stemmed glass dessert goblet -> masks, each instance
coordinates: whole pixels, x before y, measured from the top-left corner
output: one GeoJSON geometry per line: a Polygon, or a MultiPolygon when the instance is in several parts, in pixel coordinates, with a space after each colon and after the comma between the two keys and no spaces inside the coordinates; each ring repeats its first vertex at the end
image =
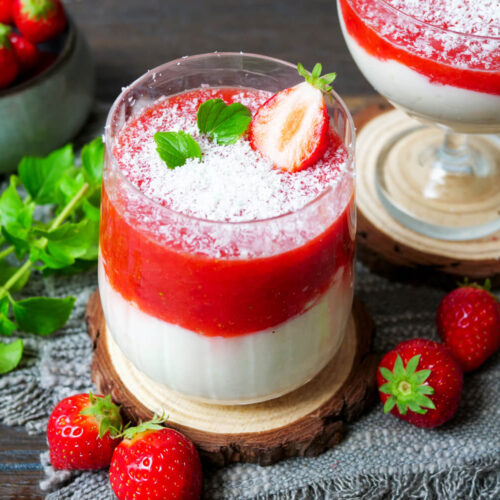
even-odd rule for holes
{"type": "Polygon", "coordinates": [[[381,145],[377,152],[375,182],[379,198],[386,210],[403,225],[423,235],[446,240],[459,241],[479,238],[500,230],[500,139],[493,135],[500,132],[500,26],[497,0],[480,0],[476,2],[461,0],[338,0],[339,15],[342,29],[349,50],[360,70],[379,93],[420,123],[408,120],[406,126],[380,131],[381,145]]]}

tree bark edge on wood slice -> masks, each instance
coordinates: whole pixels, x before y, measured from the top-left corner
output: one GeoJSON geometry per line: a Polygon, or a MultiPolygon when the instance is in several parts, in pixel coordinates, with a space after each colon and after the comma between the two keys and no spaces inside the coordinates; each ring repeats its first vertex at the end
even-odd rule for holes
{"type": "MultiPolygon", "coordinates": [[[[343,440],[345,426],[361,415],[373,402],[376,391],[375,373],[378,362],[378,356],[371,352],[372,337],[374,332],[374,325],[364,306],[355,299],[353,307],[353,314],[357,338],[356,349],[349,375],[338,391],[319,407],[312,408],[309,413],[289,425],[259,432],[228,434],[213,433],[171,422],[168,425],[187,435],[197,446],[202,457],[213,464],[221,466],[236,462],[246,462],[269,465],[286,458],[297,456],[316,456],[343,440]]],[[[113,400],[122,405],[122,411],[125,417],[133,422],[150,419],[153,414],[125,385],[115,370],[105,342],[105,322],[98,291],[89,298],[85,317],[89,334],[93,342],[92,379],[101,393],[112,395],[113,400]]]]}

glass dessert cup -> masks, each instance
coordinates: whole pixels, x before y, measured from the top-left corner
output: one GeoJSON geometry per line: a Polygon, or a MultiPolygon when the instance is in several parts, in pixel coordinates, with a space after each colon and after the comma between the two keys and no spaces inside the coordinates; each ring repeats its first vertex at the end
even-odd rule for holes
{"type": "Polygon", "coordinates": [[[275,92],[301,82],[294,65],[264,56],[236,53],[214,53],[183,58],[163,65],[145,74],[122,92],[110,110],[105,131],[106,155],[103,182],[99,268],[99,289],[108,330],[128,360],[151,379],[189,397],[213,403],[240,404],[268,400],[298,388],[319,373],[335,354],[342,342],[352,303],[355,224],[354,191],[354,128],[347,108],[336,94],[329,106],[332,126],[347,152],[346,166],[335,185],[328,187],[315,199],[296,211],[266,219],[243,222],[228,222],[205,220],[177,212],[148,198],[125,176],[118,163],[114,149],[124,125],[163,96],[170,96],[201,87],[241,87],[275,92]]]}
{"type": "Polygon", "coordinates": [[[434,27],[398,10],[383,0],[337,0],[342,30],[349,50],[360,70],[377,91],[397,107],[423,124],[408,121],[408,126],[381,132],[381,144],[376,161],[376,185],[378,196],[386,210],[400,223],[418,233],[437,239],[463,241],[482,237],[500,230],[500,138],[492,135],[500,132],[500,38],[466,35],[434,27]]]}

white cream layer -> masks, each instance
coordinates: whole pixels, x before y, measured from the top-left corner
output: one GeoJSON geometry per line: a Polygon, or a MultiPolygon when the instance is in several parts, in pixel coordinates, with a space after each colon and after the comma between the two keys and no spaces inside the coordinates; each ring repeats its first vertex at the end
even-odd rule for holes
{"type": "Polygon", "coordinates": [[[152,379],[188,396],[220,403],[247,403],[266,400],[288,392],[302,385],[316,375],[334,355],[340,345],[351,310],[353,291],[353,278],[343,268],[339,269],[330,287],[315,304],[303,313],[271,329],[233,337],[208,337],[161,320],[143,312],[134,304],[126,300],[109,284],[101,260],[99,266],[99,289],[107,326],[113,337],[128,359],[140,370],[152,379]]]}
{"type": "Polygon", "coordinates": [[[421,74],[394,60],[382,60],[367,53],[347,31],[341,15],[341,26],[349,50],[361,72],[378,92],[384,96],[394,104],[404,108],[411,115],[422,120],[446,125],[458,132],[471,133],[500,133],[500,95],[494,95],[463,89],[454,86],[434,83],[421,74]]]}

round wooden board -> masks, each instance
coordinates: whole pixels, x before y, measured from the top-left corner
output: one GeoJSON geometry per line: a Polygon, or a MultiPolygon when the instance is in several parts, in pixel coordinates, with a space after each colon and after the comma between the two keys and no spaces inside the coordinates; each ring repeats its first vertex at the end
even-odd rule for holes
{"type": "Polygon", "coordinates": [[[115,401],[121,404],[126,417],[134,422],[151,418],[154,412],[168,415],[167,425],[184,433],[196,444],[202,456],[218,466],[236,462],[249,462],[267,465],[291,456],[315,456],[341,441],[346,424],[360,415],[373,400],[376,388],[375,375],[378,357],[370,351],[374,326],[364,307],[355,300],[352,315],[345,338],[337,354],[320,374],[301,388],[277,399],[257,404],[225,406],[208,404],[191,400],[151,380],[135,368],[124,356],[107,331],[98,292],[90,298],[87,306],[86,319],[89,333],[93,341],[92,379],[101,393],[110,393],[115,401]]]}
{"type": "Polygon", "coordinates": [[[357,240],[362,249],[361,255],[371,260],[370,253],[381,257],[393,265],[416,268],[422,266],[446,273],[474,278],[490,277],[500,272],[500,232],[480,239],[462,242],[439,240],[421,235],[405,227],[389,215],[381,203],[376,192],[375,179],[375,172],[377,152],[388,132],[403,130],[410,124],[419,123],[397,110],[386,112],[389,106],[378,103],[357,110],[353,113],[358,132],[356,155],[357,167],[357,190],[356,194],[358,213],[357,240]]]}

